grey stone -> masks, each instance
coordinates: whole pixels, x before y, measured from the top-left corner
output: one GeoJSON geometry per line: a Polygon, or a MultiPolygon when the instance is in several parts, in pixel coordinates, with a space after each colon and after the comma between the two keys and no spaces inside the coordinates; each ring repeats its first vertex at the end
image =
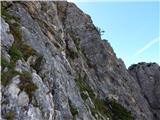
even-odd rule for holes
{"type": "MultiPolygon", "coordinates": [[[[92,110],[95,106],[94,100],[93,96],[99,100],[106,99],[106,98],[115,100],[133,114],[135,120],[158,120],[160,111],[159,108],[160,99],[159,74],[159,65],[155,64],[140,64],[132,66],[127,70],[123,60],[117,57],[109,42],[106,40],[102,40],[98,30],[93,24],[90,16],[81,11],[75,4],[64,1],[51,1],[41,2],[35,1],[28,2],[22,1],[24,2],[5,2],[9,6],[7,9],[9,13],[16,17],[20,18],[19,24],[19,28],[22,33],[22,41],[37,52],[35,56],[30,55],[27,61],[23,59],[15,61],[16,65],[14,69],[15,70],[21,73],[27,72],[31,73],[31,79],[27,78],[26,83],[30,83],[29,89],[32,90],[30,96],[21,89],[20,90],[19,85],[22,81],[21,78],[23,74],[17,75],[10,79],[12,82],[7,86],[2,86],[2,118],[5,118],[6,111],[15,110],[15,120],[69,120],[73,119],[80,120],[107,120],[110,118],[98,111],[93,115],[92,110]],[[83,91],[88,97],[85,101],[82,95],[83,91]],[[39,56],[42,57],[42,61],[37,61],[39,56]],[[75,59],[71,56],[77,54],[75,59]]],[[[11,47],[14,40],[12,35],[9,31],[8,23],[2,17],[2,34],[2,56],[6,56],[7,61],[10,61],[8,49],[11,47]]]]}
{"type": "Polygon", "coordinates": [[[4,19],[1,17],[0,18],[1,24],[0,29],[1,33],[0,31],[1,41],[1,51],[2,55],[1,53],[2,58],[8,62],[10,62],[10,57],[7,51],[9,50],[9,49],[12,45],[14,41],[13,35],[10,33],[10,31],[8,23],[6,23],[4,19]]]}
{"type": "Polygon", "coordinates": [[[159,65],[154,63],[139,63],[139,64],[131,66],[130,68],[129,66],[129,71],[137,81],[140,87],[141,87],[141,92],[142,90],[143,95],[147,101],[154,115],[154,119],[156,120],[160,119],[159,113],[160,109],[160,101],[159,103],[160,95],[159,93],[160,89],[160,83],[159,85],[160,80],[160,76],[159,65]]]}
{"type": "Polygon", "coordinates": [[[23,91],[19,94],[18,99],[18,105],[21,106],[27,106],[29,102],[29,98],[27,94],[23,91]]]}
{"type": "Polygon", "coordinates": [[[0,28],[1,32],[1,39],[2,49],[8,50],[11,46],[14,41],[14,39],[11,33],[10,32],[9,26],[1,16],[0,18],[1,24],[0,28]]]}

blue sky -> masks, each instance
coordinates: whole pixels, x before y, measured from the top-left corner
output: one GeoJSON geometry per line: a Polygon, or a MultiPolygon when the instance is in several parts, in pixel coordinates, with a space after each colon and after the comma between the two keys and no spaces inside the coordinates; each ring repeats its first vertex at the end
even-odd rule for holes
{"type": "Polygon", "coordinates": [[[155,62],[160,63],[160,43],[158,38],[160,35],[160,22],[159,24],[160,18],[160,3],[156,2],[80,2],[75,4],[80,8],[86,13],[90,15],[92,19],[94,24],[99,27],[106,32],[105,33],[105,34],[101,37],[108,40],[111,44],[117,56],[123,59],[127,67],[133,64],[144,61],[147,62],[155,62]]]}

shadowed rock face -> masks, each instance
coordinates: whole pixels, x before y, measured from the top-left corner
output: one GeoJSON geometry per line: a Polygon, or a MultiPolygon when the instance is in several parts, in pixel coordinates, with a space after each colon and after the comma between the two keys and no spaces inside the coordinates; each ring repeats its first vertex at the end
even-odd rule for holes
{"type": "Polygon", "coordinates": [[[129,69],[130,74],[135,78],[141,88],[141,91],[143,95],[147,101],[154,115],[155,119],[159,120],[160,118],[159,114],[160,110],[160,82],[159,84],[160,80],[160,68],[158,64],[154,63],[139,63],[139,64],[131,66],[129,69]]]}
{"type": "Polygon", "coordinates": [[[84,13],[72,3],[64,2],[53,2],[2,2],[1,32],[2,60],[2,84],[1,88],[2,92],[2,119],[29,120],[69,120],[73,119],[80,120],[119,120],[117,119],[127,120],[155,120],[159,118],[159,95],[160,97],[159,88],[159,66],[156,64],[139,64],[131,67],[127,70],[122,60],[117,58],[112,48],[107,40],[101,40],[100,34],[96,27],[94,26],[90,17],[84,13]]]}

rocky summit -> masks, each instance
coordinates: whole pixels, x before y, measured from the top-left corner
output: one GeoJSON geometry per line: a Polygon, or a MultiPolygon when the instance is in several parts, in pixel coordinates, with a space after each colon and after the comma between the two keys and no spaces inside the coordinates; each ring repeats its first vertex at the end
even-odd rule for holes
{"type": "Polygon", "coordinates": [[[64,1],[57,1],[25,2],[10,1],[1,3],[1,71],[1,120],[160,120],[160,68],[158,64],[154,63],[141,63],[133,65],[127,69],[123,61],[117,57],[109,42],[101,39],[101,30],[96,27],[93,24],[91,17],[78,8],[75,4],[64,1]]]}

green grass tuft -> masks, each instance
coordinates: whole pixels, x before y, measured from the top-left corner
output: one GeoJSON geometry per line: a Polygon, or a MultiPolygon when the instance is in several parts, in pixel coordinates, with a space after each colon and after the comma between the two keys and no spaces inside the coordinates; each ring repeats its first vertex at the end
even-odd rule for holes
{"type": "Polygon", "coordinates": [[[32,100],[32,96],[34,92],[38,89],[37,85],[36,85],[32,82],[32,78],[31,73],[27,72],[23,72],[20,77],[21,82],[19,84],[19,89],[20,87],[21,91],[25,91],[29,96],[29,100],[31,101],[32,100]]]}
{"type": "Polygon", "coordinates": [[[12,46],[9,51],[10,56],[11,54],[11,59],[13,59],[15,61],[19,59],[24,58],[26,61],[28,57],[32,55],[37,55],[36,51],[34,50],[22,40],[22,34],[20,28],[20,18],[16,16],[11,15],[6,7],[3,6],[3,3],[1,9],[2,13],[2,16],[9,25],[11,34],[12,34],[14,38],[14,42],[12,46]]]}
{"type": "Polygon", "coordinates": [[[6,67],[9,69],[13,69],[14,65],[12,62],[12,64],[6,61],[5,59],[1,58],[1,64],[2,70],[6,67]]]}
{"type": "Polygon", "coordinates": [[[72,105],[71,101],[69,99],[69,104],[70,110],[72,114],[73,118],[75,118],[75,115],[79,114],[78,113],[78,111],[76,107],[72,105]]]}
{"type": "Polygon", "coordinates": [[[11,111],[10,111],[6,113],[5,118],[8,120],[14,120],[15,114],[15,112],[11,111]]]}
{"type": "Polygon", "coordinates": [[[12,60],[16,61],[22,58],[23,58],[23,56],[22,52],[18,49],[16,45],[13,44],[11,48],[9,49],[9,53],[11,57],[12,60]]]}
{"type": "Polygon", "coordinates": [[[78,79],[77,77],[76,82],[79,87],[82,98],[86,99],[87,96],[85,95],[84,94],[85,91],[87,91],[90,97],[93,98],[95,97],[95,95],[93,91],[89,85],[85,82],[86,76],[86,75],[82,78],[80,74],[79,73],[78,79]]]}
{"type": "Polygon", "coordinates": [[[134,120],[133,116],[132,116],[131,112],[130,112],[120,104],[116,101],[114,100],[107,100],[105,101],[106,105],[110,106],[108,105],[112,106],[110,108],[111,113],[112,111],[112,119],[115,120],[134,120]]]}
{"type": "Polygon", "coordinates": [[[13,70],[9,70],[9,71],[2,73],[1,74],[1,84],[5,86],[8,86],[6,85],[10,84],[12,78],[15,77],[15,76],[21,74],[18,72],[13,70]]]}
{"type": "Polygon", "coordinates": [[[2,70],[1,75],[1,84],[5,86],[7,86],[11,81],[11,79],[17,75],[20,75],[20,73],[14,70],[15,64],[12,60],[10,63],[6,61],[6,60],[2,58],[1,61],[2,70]],[[4,72],[3,70],[4,68],[8,68],[8,71],[4,72]]]}
{"type": "Polygon", "coordinates": [[[100,117],[99,114],[103,115],[106,118],[108,118],[112,120],[134,120],[132,114],[125,108],[120,104],[114,100],[102,99],[99,98],[95,96],[94,92],[93,91],[89,85],[85,82],[86,78],[86,75],[83,77],[82,78],[80,74],[76,80],[76,82],[79,87],[81,96],[84,101],[86,101],[87,98],[90,97],[95,107],[96,108],[91,108],[91,112],[94,117],[98,119],[100,119],[101,115],[100,117]],[[87,91],[89,95],[88,97],[85,93],[85,91],[87,91]]]}

